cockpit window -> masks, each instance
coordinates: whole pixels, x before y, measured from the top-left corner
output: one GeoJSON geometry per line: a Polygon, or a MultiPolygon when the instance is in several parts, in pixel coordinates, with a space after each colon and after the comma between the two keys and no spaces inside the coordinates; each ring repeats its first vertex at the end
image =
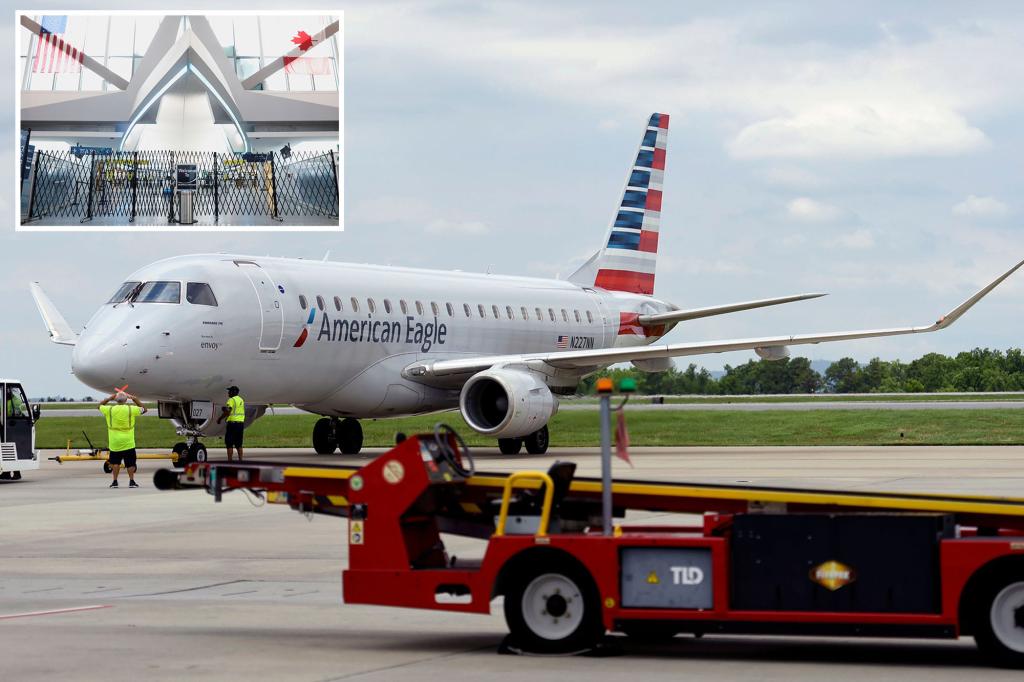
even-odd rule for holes
{"type": "Polygon", "coordinates": [[[124,301],[131,291],[141,283],[138,281],[127,281],[122,284],[111,298],[107,302],[107,304],[116,304],[124,301]]]}
{"type": "Polygon", "coordinates": [[[176,304],[180,303],[180,290],[181,286],[179,282],[163,281],[151,281],[144,284],[134,302],[139,303],[172,303],[176,304]]]}
{"type": "Polygon", "coordinates": [[[190,303],[196,305],[203,305],[216,307],[218,304],[210,285],[205,283],[188,282],[186,290],[186,300],[190,303]]]}

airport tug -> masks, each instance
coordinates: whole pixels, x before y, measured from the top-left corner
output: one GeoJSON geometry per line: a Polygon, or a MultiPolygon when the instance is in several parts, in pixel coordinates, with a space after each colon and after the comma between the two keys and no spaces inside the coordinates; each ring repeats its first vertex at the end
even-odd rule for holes
{"type": "Polygon", "coordinates": [[[35,425],[41,414],[38,404],[30,406],[21,383],[17,380],[0,378],[0,457],[0,480],[21,480],[23,471],[39,469],[40,463],[38,450],[35,445],[35,425]]]}
{"type": "Polygon", "coordinates": [[[871,493],[610,479],[610,382],[601,382],[603,479],[576,477],[574,462],[555,462],[548,471],[522,471],[509,474],[476,472],[466,444],[451,428],[438,424],[433,434],[414,435],[362,467],[260,463],[189,463],[186,468],[157,471],[157,488],[203,487],[219,501],[225,492],[247,488],[300,511],[348,518],[349,561],[342,575],[344,602],[489,614],[494,597],[504,596],[504,614],[511,633],[503,649],[521,652],[566,653],[593,650],[611,630],[648,640],[684,632],[697,634],[733,633],[952,638],[971,634],[991,664],[1024,667],[1024,499],[917,494],[871,493]],[[701,515],[697,523],[673,526],[614,523],[630,510],[701,515]],[[481,557],[454,557],[445,549],[443,533],[487,540],[481,557]]]}

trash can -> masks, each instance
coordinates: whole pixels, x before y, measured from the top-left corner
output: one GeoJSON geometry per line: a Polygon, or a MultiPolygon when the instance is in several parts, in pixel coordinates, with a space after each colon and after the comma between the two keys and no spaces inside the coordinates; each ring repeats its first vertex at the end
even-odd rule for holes
{"type": "Polygon", "coordinates": [[[179,224],[194,224],[193,209],[193,190],[178,190],[178,220],[179,224]]]}

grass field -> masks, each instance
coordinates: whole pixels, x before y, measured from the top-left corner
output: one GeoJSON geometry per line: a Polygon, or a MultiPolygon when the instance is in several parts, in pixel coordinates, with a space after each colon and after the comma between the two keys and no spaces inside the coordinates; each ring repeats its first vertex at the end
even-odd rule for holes
{"type": "MultiPolygon", "coordinates": [[[[1024,445],[1024,411],[1009,409],[1004,410],[831,410],[788,412],[732,412],[710,411],[674,412],[647,411],[627,413],[631,444],[638,446],[875,445],[1024,445]]],[[[386,446],[393,443],[395,432],[415,433],[431,430],[438,420],[451,424],[472,445],[495,446],[495,440],[478,436],[469,429],[456,411],[439,415],[363,422],[365,446],[386,446]]],[[[247,447],[310,447],[310,434],[317,417],[310,415],[264,416],[245,432],[247,447]]],[[[107,440],[102,419],[49,416],[38,422],[37,446],[43,448],[64,448],[69,437],[74,447],[85,447],[84,428],[95,445],[105,445],[107,440]]],[[[552,446],[595,446],[599,444],[597,413],[568,411],[557,414],[550,424],[552,446]]],[[[169,448],[179,440],[168,420],[146,418],[138,420],[137,447],[169,448]]],[[[222,439],[206,439],[210,447],[222,447],[222,439]]]]}

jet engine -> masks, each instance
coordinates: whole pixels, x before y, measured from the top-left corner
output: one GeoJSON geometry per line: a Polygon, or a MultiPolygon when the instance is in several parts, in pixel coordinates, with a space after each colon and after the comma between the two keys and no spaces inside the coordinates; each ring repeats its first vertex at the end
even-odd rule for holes
{"type": "Polygon", "coordinates": [[[790,356],[790,352],[788,346],[772,346],[770,347],[759,347],[754,349],[756,354],[762,359],[770,361],[777,361],[785,359],[790,356]]]}
{"type": "Polygon", "coordinates": [[[473,375],[463,386],[460,397],[460,410],[468,425],[480,434],[501,438],[516,438],[526,436],[542,428],[557,411],[557,401],[540,376],[530,371],[494,368],[473,375]]]}

